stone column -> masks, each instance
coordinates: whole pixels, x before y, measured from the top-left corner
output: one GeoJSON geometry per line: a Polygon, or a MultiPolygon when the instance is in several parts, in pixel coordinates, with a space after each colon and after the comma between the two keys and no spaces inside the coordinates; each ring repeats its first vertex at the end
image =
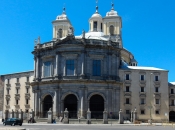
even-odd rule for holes
{"type": "Polygon", "coordinates": [[[37,58],[36,67],[36,78],[38,81],[39,77],[39,67],[40,69],[39,64],[39,56],[37,56],[36,60],[37,58]]]}
{"type": "Polygon", "coordinates": [[[36,78],[36,57],[34,57],[34,81],[36,78]]]}
{"type": "Polygon", "coordinates": [[[47,123],[52,123],[53,115],[52,111],[51,110],[50,108],[48,112],[47,115],[48,113],[48,118],[47,123]]]}
{"type": "Polygon", "coordinates": [[[29,111],[30,118],[34,119],[34,112],[32,108],[30,112],[29,111]]]}
{"type": "Polygon", "coordinates": [[[41,77],[44,78],[44,62],[42,65],[42,72],[41,77]]]}
{"type": "Polygon", "coordinates": [[[53,101],[53,115],[54,119],[57,118],[57,92],[55,90],[54,94],[55,92],[54,96],[53,101]]]}
{"type": "Polygon", "coordinates": [[[136,108],[133,112],[133,122],[134,124],[137,119],[136,114],[137,113],[136,110],[136,108]]]}
{"type": "Polygon", "coordinates": [[[86,124],[91,124],[91,112],[88,107],[87,116],[86,124]]]}
{"type": "Polygon", "coordinates": [[[81,112],[81,118],[82,118],[86,117],[84,115],[84,97],[85,99],[84,94],[84,87],[85,86],[79,88],[79,98],[80,96],[79,105],[79,109],[81,110],[80,114],[81,112]]]}
{"type": "Polygon", "coordinates": [[[133,111],[131,111],[131,121],[133,124],[133,111]]]}
{"type": "Polygon", "coordinates": [[[34,93],[34,106],[35,118],[38,118],[39,114],[38,116],[39,112],[39,99],[38,95],[39,97],[38,90],[35,90],[34,93]]]}
{"type": "Polygon", "coordinates": [[[14,118],[14,112],[12,108],[12,111],[10,113],[10,118],[14,118]]]}
{"type": "Polygon", "coordinates": [[[19,118],[23,120],[23,113],[22,109],[20,109],[19,114],[19,118]]]}
{"type": "Polygon", "coordinates": [[[55,61],[56,59],[56,62],[55,65],[56,63],[55,68],[55,77],[59,76],[58,75],[58,65],[59,55],[57,53],[56,57],[55,61]]]}
{"type": "Polygon", "coordinates": [[[123,124],[124,122],[123,118],[123,114],[122,109],[120,109],[119,114],[119,124],[123,124]]]}
{"type": "Polygon", "coordinates": [[[63,120],[64,124],[69,124],[69,112],[67,111],[67,107],[64,112],[64,119],[63,120]]]}
{"type": "Polygon", "coordinates": [[[64,59],[64,63],[63,72],[63,76],[66,76],[66,59],[64,59]]]}
{"type": "Polygon", "coordinates": [[[108,115],[107,117],[108,114],[106,110],[104,110],[103,115],[103,124],[108,124],[108,115]]]}
{"type": "Polygon", "coordinates": [[[112,68],[111,63],[111,53],[108,53],[108,76],[110,80],[111,78],[111,66],[112,68]]]}
{"type": "Polygon", "coordinates": [[[84,79],[84,60],[85,62],[84,57],[84,52],[82,52],[81,57],[81,79],[84,79]]]}

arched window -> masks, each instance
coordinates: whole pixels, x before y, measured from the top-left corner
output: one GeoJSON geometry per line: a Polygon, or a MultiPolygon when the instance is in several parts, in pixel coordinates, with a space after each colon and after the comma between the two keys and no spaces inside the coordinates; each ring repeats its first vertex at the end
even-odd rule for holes
{"type": "Polygon", "coordinates": [[[112,24],[109,29],[110,34],[113,35],[114,35],[114,26],[112,24]]]}
{"type": "Polygon", "coordinates": [[[60,28],[57,33],[57,38],[62,38],[62,29],[60,28]]]}

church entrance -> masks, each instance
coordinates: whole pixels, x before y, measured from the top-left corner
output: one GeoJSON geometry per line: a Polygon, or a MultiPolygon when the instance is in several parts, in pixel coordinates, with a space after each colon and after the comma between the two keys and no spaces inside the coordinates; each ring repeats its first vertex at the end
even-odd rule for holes
{"type": "Polygon", "coordinates": [[[43,118],[47,118],[48,114],[47,116],[47,113],[51,107],[51,111],[52,109],[53,104],[52,97],[49,95],[48,95],[44,98],[43,103],[43,118]]]}
{"type": "Polygon", "coordinates": [[[91,118],[99,119],[103,119],[104,104],[104,100],[102,96],[100,95],[93,95],[90,99],[90,104],[91,118]]]}
{"type": "Polygon", "coordinates": [[[71,95],[66,96],[64,100],[64,109],[65,111],[66,107],[69,112],[69,118],[77,118],[77,110],[78,112],[77,107],[77,97],[73,94],[69,94],[71,95]]]}
{"type": "Polygon", "coordinates": [[[169,114],[169,121],[173,121],[174,123],[175,119],[175,112],[174,111],[170,111],[169,114]]]}

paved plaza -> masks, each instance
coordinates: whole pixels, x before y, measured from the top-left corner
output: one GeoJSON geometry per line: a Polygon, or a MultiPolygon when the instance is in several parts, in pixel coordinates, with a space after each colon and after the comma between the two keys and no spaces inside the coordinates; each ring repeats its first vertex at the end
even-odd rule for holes
{"type": "Polygon", "coordinates": [[[8,129],[8,130],[20,128],[25,128],[27,130],[165,130],[163,129],[170,130],[175,129],[175,125],[169,124],[167,125],[163,124],[158,124],[150,126],[149,126],[145,124],[140,125],[128,124],[113,124],[111,127],[111,124],[93,124],[89,125],[85,124],[39,124],[41,123],[34,124],[30,124],[24,123],[23,126],[19,127],[20,126],[3,126],[1,123],[0,128],[0,130],[3,130],[8,129]]]}

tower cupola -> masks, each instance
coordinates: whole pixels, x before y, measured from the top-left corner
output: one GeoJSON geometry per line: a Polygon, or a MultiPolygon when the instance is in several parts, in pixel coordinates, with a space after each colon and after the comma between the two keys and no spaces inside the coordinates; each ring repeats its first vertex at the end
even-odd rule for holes
{"type": "Polygon", "coordinates": [[[62,14],[57,16],[55,21],[52,22],[53,26],[53,39],[61,39],[59,38],[66,37],[68,34],[68,29],[72,26],[71,23],[66,14],[66,9],[64,6],[62,14]]]}
{"type": "Polygon", "coordinates": [[[96,6],[96,12],[93,14],[89,20],[90,30],[90,32],[102,32],[103,28],[103,22],[102,17],[99,13],[98,10],[98,6],[96,6]]]}
{"type": "Polygon", "coordinates": [[[103,18],[104,27],[104,31],[103,31],[105,35],[119,35],[121,34],[122,22],[120,15],[119,17],[117,11],[114,10],[114,3],[112,3],[112,7],[110,11],[106,13],[106,17],[103,18]]]}

